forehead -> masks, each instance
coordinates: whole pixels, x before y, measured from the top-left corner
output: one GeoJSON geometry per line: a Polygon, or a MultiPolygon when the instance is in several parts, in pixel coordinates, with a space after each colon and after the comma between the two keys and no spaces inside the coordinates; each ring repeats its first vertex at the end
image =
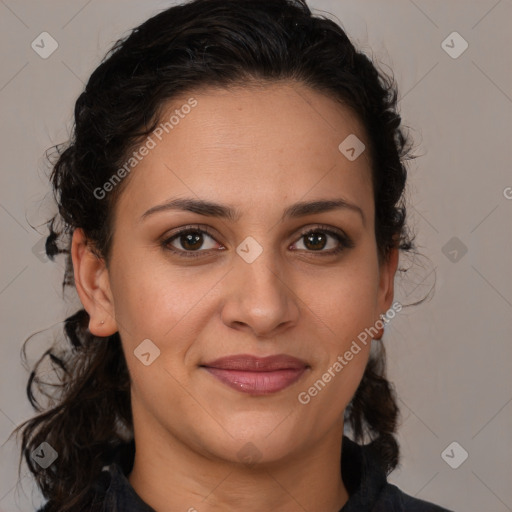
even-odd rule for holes
{"type": "Polygon", "coordinates": [[[372,194],[369,152],[365,150],[352,162],[340,149],[341,142],[354,137],[368,147],[363,125],[351,110],[327,96],[296,83],[275,83],[230,88],[209,88],[193,91],[172,100],[162,111],[157,129],[150,135],[151,143],[143,142],[149,149],[132,170],[125,190],[119,199],[118,212],[128,208],[132,214],[139,213],[159,202],[181,196],[207,198],[244,207],[266,208],[268,202],[284,206],[283,201],[342,195],[371,210],[372,194]]]}

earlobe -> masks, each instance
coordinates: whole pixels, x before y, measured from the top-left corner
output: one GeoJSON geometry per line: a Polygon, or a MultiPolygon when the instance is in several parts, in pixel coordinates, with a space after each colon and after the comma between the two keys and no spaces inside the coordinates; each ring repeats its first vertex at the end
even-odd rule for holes
{"type": "Polygon", "coordinates": [[[81,228],[76,228],[73,234],[71,249],[71,253],[73,264],[75,285],[80,299],[85,309],[90,316],[89,329],[92,334],[102,337],[109,336],[117,331],[117,325],[115,319],[114,303],[111,291],[108,270],[103,259],[99,258],[92,250],[81,228]]]}

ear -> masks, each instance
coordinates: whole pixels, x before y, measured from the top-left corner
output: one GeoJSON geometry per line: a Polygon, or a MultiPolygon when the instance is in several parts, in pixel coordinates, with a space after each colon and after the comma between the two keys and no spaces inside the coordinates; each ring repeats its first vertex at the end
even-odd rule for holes
{"type": "Polygon", "coordinates": [[[379,270],[378,310],[378,314],[384,314],[391,306],[394,295],[394,279],[398,265],[399,255],[399,247],[393,247],[389,252],[387,258],[380,263],[379,270]]]}
{"type": "Polygon", "coordinates": [[[76,289],[83,306],[90,316],[89,329],[92,334],[102,337],[110,336],[118,330],[116,325],[113,297],[111,291],[108,270],[105,265],[105,261],[92,252],[82,229],[78,228],[73,232],[71,250],[74,272],[74,278],[76,289]]]}

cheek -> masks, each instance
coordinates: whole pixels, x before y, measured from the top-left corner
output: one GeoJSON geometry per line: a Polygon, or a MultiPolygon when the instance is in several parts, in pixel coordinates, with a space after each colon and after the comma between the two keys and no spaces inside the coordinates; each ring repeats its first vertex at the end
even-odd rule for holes
{"type": "Polygon", "coordinates": [[[338,279],[329,279],[308,297],[308,307],[313,313],[308,313],[311,320],[317,323],[318,344],[314,350],[316,363],[307,387],[301,388],[298,400],[311,414],[312,419],[321,417],[324,425],[334,424],[343,416],[343,412],[355,393],[364,373],[371,347],[371,336],[364,331],[374,323],[375,305],[375,286],[372,278],[363,279],[359,273],[352,274],[340,274],[338,279]]]}
{"type": "MultiPolygon", "coordinates": [[[[116,320],[125,352],[129,356],[146,339],[150,340],[160,349],[159,362],[175,374],[184,372],[183,363],[189,351],[215,313],[215,289],[225,272],[203,271],[172,267],[169,263],[152,258],[151,264],[134,259],[119,260],[113,277],[116,320]]],[[[132,364],[139,371],[136,359],[132,364]]]]}
{"type": "Polygon", "coordinates": [[[346,343],[375,322],[378,286],[378,268],[370,257],[366,262],[362,254],[353,258],[332,272],[326,273],[322,276],[317,275],[314,280],[304,279],[297,294],[304,302],[310,312],[330,334],[330,338],[334,337],[340,341],[346,343]]]}
{"type": "Polygon", "coordinates": [[[324,277],[316,279],[314,287],[305,282],[299,294],[304,300],[310,321],[317,324],[316,332],[319,342],[315,349],[316,366],[307,387],[301,389],[303,395],[299,402],[324,417],[325,423],[334,422],[340,417],[356,391],[364,372],[370,352],[371,338],[364,330],[374,325],[377,300],[378,280],[378,268],[373,258],[362,252],[347,260],[334,272],[326,273],[324,277]]]}
{"type": "Polygon", "coordinates": [[[111,279],[113,283],[112,289],[115,300],[115,311],[120,331],[124,330],[127,337],[159,337],[183,316],[190,307],[189,302],[193,299],[180,281],[179,276],[171,275],[170,266],[164,265],[155,258],[150,256],[148,251],[148,256],[134,254],[131,258],[120,257],[116,260],[111,279]]]}

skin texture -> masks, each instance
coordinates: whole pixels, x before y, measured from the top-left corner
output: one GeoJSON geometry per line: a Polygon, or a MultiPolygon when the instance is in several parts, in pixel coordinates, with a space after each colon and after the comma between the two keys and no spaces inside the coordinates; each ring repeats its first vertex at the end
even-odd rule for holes
{"type": "MultiPolygon", "coordinates": [[[[301,84],[284,82],[229,89],[207,88],[171,102],[169,113],[193,96],[199,103],[132,171],[116,206],[112,252],[108,265],[89,250],[81,230],[75,230],[71,249],[79,297],[90,316],[90,331],[104,337],[119,330],[130,373],[136,456],[129,480],[142,499],[158,511],[287,511],[317,510],[337,512],[349,497],[339,474],[344,411],[361,380],[369,353],[369,343],[305,406],[298,401],[298,393],[308,390],[365,329],[373,325],[391,305],[398,254],[396,249],[379,265],[374,230],[374,204],[368,151],[350,162],[337,147],[351,133],[367,144],[363,127],[349,109],[301,84]],[[234,390],[216,379],[198,365],[231,354],[273,355],[288,354],[306,361],[309,367],[299,381],[272,395],[253,396],[234,390]],[[171,199],[188,197],[213,201],[239,209],[240,217],[235,221],[175,210],[162,211],[139,220],[146,210],[171,199]],[[182,226],[207,224],[213,237],[203,234],[200,258],[187,258],[172,254],[160,244],[182,226]],[[343,198],[361,208],[365,219],[355,210],[344,208],[281,221],[284,209],[295,202],[343,198]],[[325,243],[308,241],[301,233],[322,224],[343,231],[355,244],[335,255],[326,254],[340,243],[324,233],[325,243]],[[161,354],[147,367],[133,353],[143,339],[151,339],[161,354]],[[264,250],[254,262],[248,264],[235,250],[250,235],[264,250]],[[240,450],[258,460],[251,465],[241,462],[240,450]]],[[[178,236],[172,244],[177,250],[191,248],[178,236]]]]}

